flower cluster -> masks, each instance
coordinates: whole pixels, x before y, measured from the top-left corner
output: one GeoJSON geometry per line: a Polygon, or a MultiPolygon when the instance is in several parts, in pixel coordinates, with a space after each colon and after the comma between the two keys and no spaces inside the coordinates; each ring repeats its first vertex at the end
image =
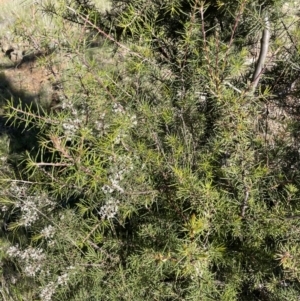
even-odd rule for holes
{"type": "Polygon", "coordinates": [[[122,182],[125,177],[129,175],[129,174],[133,169],[132,159],[128,156],[122,155],[124,156],[111,157],[109,158],[111,163],[109,170],[109,174],[108,178],[110,183],[102,186],[103,193],[107,196],[107,200],[105,204],[100,208],[99,213],[100,217],[110,219],[115,217],[118,211],[120,201],[114,197],[115,193],[119,193],[120,194],[124,193],[124,187],[122,187],[122,182]]]}
{"type": "Polygon", "coordinates": [[[27,198],[27,200],[20,202],[17,203],[16,207],[19,207],[22,213],[22,216],[20,221],[24,226],[28,227],[32,225],[33,223],[39,219],[39,215],[38,212],[39,210],[35,203],[31,198],[27,198]]]}
{"type": "Polygon", "coordinates": [[[109,129],[109,126],[107,122],[105,122],[105,118],[106,114],[104,113],[103,113],[98,116],[97,115],[97,119],[94,123],[95,130],[100,133],[100,135],[106,134],[108,129],[109,129]]]}
{"type": "Polygon", "coordinates": [[[51,225],[50,225],[46,227],[41,231],[41,234],[47,239],[52,239],[54,236],[55,232],[55,228],[51,225]]]}
{"type": "Polygon", "coordinates": [[[23,185],[19,185],[15,182],[12,182],[9,188],[10,193],[15,195],[17,198],[21,198],[27,195],[27,186],[23,185]]]}
{"type": "Polygon", "coordinates": [[[111,183],[111,187],[121,193],[125,192],[124,191],[120,184],[123,180],[133,169],[133,164],[131,158],[131,157],[125,155],[121,155],[114,158],[110,156],[110,160],[112,163],[109,169],[109,175],[110,173],[109,179],[111,183]]]}
{"type": "Polygon", "coordinates": [[[106,194],[111,194],[115,192],[124,193],[124,189],[121,184],[121,183],[125,177],[126,176],[133,170],[133,165],[130,157],[128,156],[123,155],[123,156],[114,157],[110,157],[111,165],[109,169],[109,174],[108,178],[110,183],[105,185],[102,187],[102,191],[106,194]]]}
{"type": "Polygon", "coordinates": [[[51,201],[45,194],[30,193],[27,186],[23,185],[19,186],[16,182],[12,182],[9,189],[12,196],[18,200],[14,204],[15,208],[19,209],[21,213],[21,217],[19,223],[25,226],[25,227],[29,227],[38,220],[40,216],[40,212],[43,208],[47,208],[47,210],[51,210],[55,206],[55,202],[51,201]]]}
{"type": "Polygon", "coordinates": [[[62,103],[61,108],[66,111],[70,112],[71,116],[71,117],[65,119],[63,123],[62,122],[62,127],[66,136],[67,136],[69,141],[71,141],[73,136],[74,136],[81,126],[83,123],[84,118],[85,120],[86,111],[84,110],[79,110],[72,101],[65,99],[62,103]]]}
{"type": "Polygon", "coordinates": [[[116,113],[125,114],[125,110],[123,106],[119,103],[114,103],[112,107],[113,112],[116,113]]]}
{"type": "Polygon", "coordinates": [[[115,138],[114,144],[118,145],[119,144],[123,141],[122,140],[126,138],[128,134],[128,129],[135,127],[137,124],[137,120],[136,115],[131,115],[133,116],[127,115],[129,116],[126,116],[128,124],[127,130],[126,127],[120,127],[118,130],[118,132],[115,138]]]}
{"type": "Polygon", "coordinates": [[[127,127],[120,127],[114,141],[115,144],[120,144],[123,138],[124,139],[127,135],[127,130],[136,126],[137,124],[137,119],[136,115],[132,115],[126,111],[124,107],[119,103],[114,103],[112,109],[112,110],[115,116],[116,114],[121,115],[122,115],[122,119],[127,121],[127,127]]]}
{"type": "Polygon", "coordinates": [[[78,110],[75,107],[73,101],[66,99],[64,99],[61,106],[63,110],[69,110],[73,116],[76,116],[78,114],[78,110]]]}
{"type": "Polygon", "coordinates": [[[137,118],[135,114],[133,115],[124,108],[124,106],[117,102],[116,102],[111,105],[110,110],[111,114],[110,115],[105,112],[103,112],[94,116],[95,120],[93,126],[94,126],[93,130],[95,131],[98,136],[106,135],[113,124],[118,124],[118,120],[122,120],[122,125],[117,128],[114,127],[115,134],[114,141],[116,145],[120,144],[124,138],[126,138],[128,134],[128,130],[136,126],[137,124],[137,118]]]}
{"type": "Polygon", "coordinates": [[[54,283],[54,281],[49,282],[46,286],[41,289],[40,295],[40,299],[44,301],[51,301],[54,294],[56,290],[59,286],[66,286],[68,283],[69,279],[69,275],[70,274],[66,273],[62,275],[57,277],[57,279],[54,283]]]}
{"type": "Polygon", "coordinates": [[[111,219],[115,217],[118,211],[119,207],[119,201],[113,198],[110,198],[106,203],[106,204],[102,206],[98,212],[101,218],[111,219]]]}
{"type": "Polygon", "coordinates": [[[69,118],[65,120],[65,121],[62,125],[62,127],[66,136],[67,136],[69,141],[73,140],[72,139],[72,138],[80,127],[81,123],[82,125],[82,120],[78,118],[75,119],[69,118]]]}
{"type": "Polygon", "coordinates": [[[52,281],[51,281],[41,290],[40,295],[40,299],[44,301],[51,301],[52,299],[53,294],[54,294],[57,287],[56,283],[52,281]]]}
{"type": "Polygon", "coordinates": [[[14,258],[20,261],[24,268],[24,271],[25,275],[33,277],[41,270],[45,261],[45,257],[46,257],[42,250],[42,249],[30,247],[24,250],[19,249],[18,245],[9,248],[6,252],[9,257],[14,258]]]}

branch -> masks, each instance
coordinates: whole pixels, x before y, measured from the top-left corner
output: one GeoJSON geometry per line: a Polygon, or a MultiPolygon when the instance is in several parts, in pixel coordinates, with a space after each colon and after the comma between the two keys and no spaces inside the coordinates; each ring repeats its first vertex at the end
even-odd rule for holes
{"type": "Polygon", "coordinates": [[[264,65],[267,55],[269,47],[270,33],[270,24],[268,16],[266,16],[264,20],[265,24],[265,28],[264,28],[261,41],[261,45],[259,57],[253,76],[252,81],[252,93],[254,93],[256,89],[260,79],[263,72],[264,65]]]}
{"type": "Polygon", "coordinates": [[[249,192],[248,188],[246,188],[244,201],[243,202],[241,213],[242,218],[246,217],[245,216],[246,210],[248,207],[249,192]]]}
{"type": "Polygon", "coordinates": [[[132,50],[121,43],[105,32],[88,19],[88,16],[84,16],[72,8],[68,6],[66,7],[85,22],[84,24],[88,24],[98,31],[101,35],[115,44],[119,47],[123,49],[128,53],[137,57],[145,61],[152,63],[150,60],[144,57],[138,53],[137,52],[133,52],[132,50]]]}

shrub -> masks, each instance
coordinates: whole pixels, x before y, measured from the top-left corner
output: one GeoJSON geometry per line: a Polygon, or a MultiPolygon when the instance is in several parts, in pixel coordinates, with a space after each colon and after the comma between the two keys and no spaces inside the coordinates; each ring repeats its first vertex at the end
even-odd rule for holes
{"type": "MultiPolygon", "coordinates": [[[[53,110],[32,109],[10,102],[6,108],[6,119],[26,129],[33,128],[37,133],[38,144],[32,153],[26,152],[15,171],[2,176],[3,188],[1,201],[6,228],[2,240],[3,296],[8,299],[43,300],[295,300],[299,296],[298,247],[298,172],[296,155],[297,145],[289,131],[283,138],[263,109],[279,97],[276,84],[270,85],[278,76],[276,58],[292,54],[299,40],[289,37],[293,42],[285,48],[282,44],[289,32],[282,37],[275,30],[282,29],[278,18],[284,18],[279,1],[255,2],[244,1],[218,2],[183,1],[153,2],[138,0],[120,4],[115,1],[110,12],[101,12],[88,1],[59,1],[42,3],[44,11],[65,26],[56,32],[59,41],[66,40],[48,58],[46,54],[41,62],[66,55],[69,59],[58,75],[60,102],[53,110]],[[263,69],[259,75],[259,84],[255,90],[253,75],[257,66],[244,64],[251,56],[253,38],[258,41],[263,30],[274,30],[268,54],[266,59],[268,70],[263,69]],[[93,48],[95,38],[98,46],[93,48]]],[[[296,117],[288,115],[290,129],[296,117]]],[[[286,62],[286,70],[299,63],[286,62]]]]}

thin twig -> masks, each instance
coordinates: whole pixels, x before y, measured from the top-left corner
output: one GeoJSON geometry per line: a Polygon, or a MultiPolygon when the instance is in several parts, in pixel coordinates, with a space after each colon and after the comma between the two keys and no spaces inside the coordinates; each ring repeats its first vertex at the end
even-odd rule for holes
{"type": "Polygon", "coordinates": [[[84,16],[82,15],[72,8],[68,6],[66,7],[86,23],[90,25],[95,29],[103,36],[114,43],[115,44],[119,47],[125,50],[131,54],[144,60],[144,61],[150,61],[139,54],[133,51],[121,43],[119,42],[111,36],[101,29],[88,19],[88,16],[84,16]]]}
{"type": "Polygon", "coordinates": [[[246,187],[245,195],[242,207],[241,215],[243,219],[244,218],[246,211],[246,210],[248,207],[249,191],[250,190],[246,187]]]}
{"type": "Polygon", "coordinates": [[[228,48],[226,52],[225,57],[227,57],[229,51],[234,40],[234,36],[238,26],[240,19],[245,8],[245,4],[249,1],[245,0],[241,5],[240,10],[236,18],[235,22],[231,35],[230,41],[228,45],[228,48]]]}
{"type": "Polygon", "coordinates": [[[297,46],[289,32],[288,29],[283,21],[280,22],[282,23],[287,34],[287,35],[292,43],[294,47],[298,54],[299,52],[298,48],[297,46]]]}

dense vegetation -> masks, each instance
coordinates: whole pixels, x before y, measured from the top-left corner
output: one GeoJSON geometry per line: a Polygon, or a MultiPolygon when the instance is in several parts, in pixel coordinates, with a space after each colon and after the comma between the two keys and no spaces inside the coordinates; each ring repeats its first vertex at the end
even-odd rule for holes
{"type": "Polygon", "coordinates": [[[299,20],[292,1],[237,0],[231,1],[170,0],[166,1],[130,0],[113,0],[105,11],[89,0],[48,0],[37,3],[39,18],[47,18],[47,28],[39,25],[33,31],[29,20],[18,19],[11,25],[15,36],[35,49],[37,63],[50,71],[57,102],[24,100],[21,93],[1,96],[6,101],[1,122],[1,155],[0,180],[2,189],[0,198],[2,227],[0,249],[2,277],[0,290],[4,301],[29,300],[76,300],[80,301],[113,300],[198,300],[246,301],[257,300],[299,300],[300,290],[299,203],[299,149],[300,41],[299,20]]]}

